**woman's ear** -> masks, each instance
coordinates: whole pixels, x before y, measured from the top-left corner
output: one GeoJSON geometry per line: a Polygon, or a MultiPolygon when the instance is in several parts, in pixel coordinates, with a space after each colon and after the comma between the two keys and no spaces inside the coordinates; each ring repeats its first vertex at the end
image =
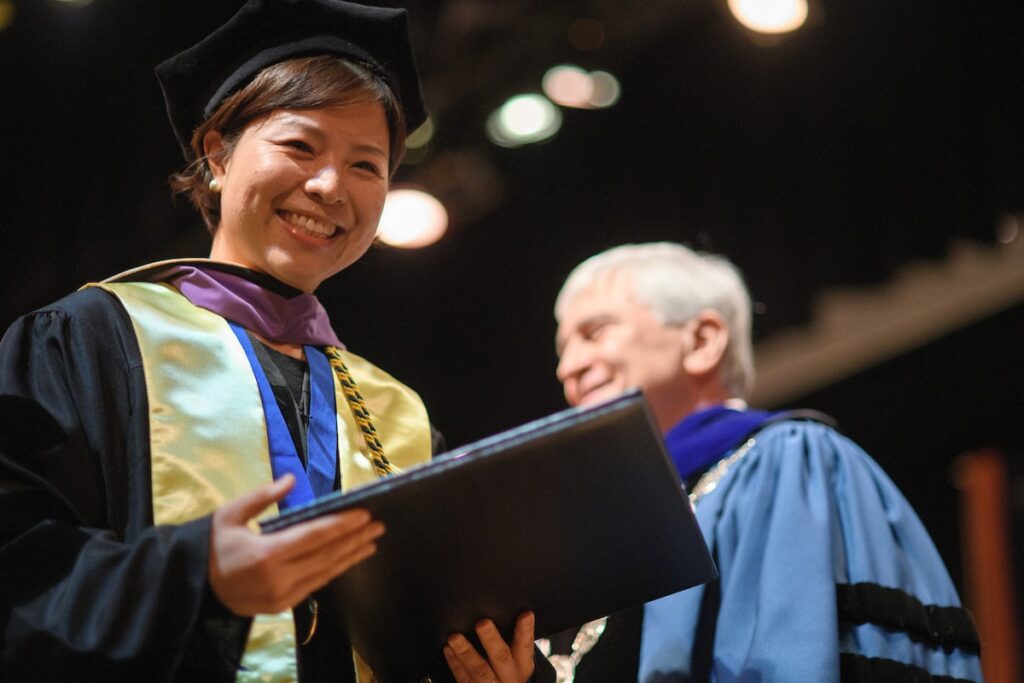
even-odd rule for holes
{"type": "Polygon", "coordinates": [[[706,376],[719,370],[729,341],[729,329],[723,317],[716,311],[709,309],[703,309],[689,323],[693,328],[692,348],[683,360],[683,366],[688,375],[695,376],[706,376]]]}
{"type": "Polygon", "coordinates": [[[210,171],[214,178],[221,182],[226,169],[224,155],[225,144],[221,133],[217,130],[210,130],[203,136],[203,151],[210,171]]]}

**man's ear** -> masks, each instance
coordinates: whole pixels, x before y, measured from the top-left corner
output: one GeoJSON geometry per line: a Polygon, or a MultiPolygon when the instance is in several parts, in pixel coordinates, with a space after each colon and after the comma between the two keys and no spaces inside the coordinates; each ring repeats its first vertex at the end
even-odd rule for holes
{"type": "Polygon", "coordinates": [[[209,168],[214,178],[223,184],[223,178],[226,168],[224,161],[224,141],[221,133],[217,130],[210,130],[203,136],[203,150],[209,168]]]}
{"type": "Polygon", "coordinates": [[[703,309],[687,325],[693,327],[692,348],[683,360],[684,370],[691,376],[705,376],[718,371],[721,365],[729,339],[729,329],[723,317],[716,311],[709,309],[703,309]]]}

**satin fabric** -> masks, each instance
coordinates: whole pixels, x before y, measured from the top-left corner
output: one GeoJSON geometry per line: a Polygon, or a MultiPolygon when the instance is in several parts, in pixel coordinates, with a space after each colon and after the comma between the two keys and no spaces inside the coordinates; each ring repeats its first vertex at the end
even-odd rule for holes
{"type": "Polygon", "coordinates": [[[711,681],[723,682],[839,681],[839,652],[886,658],[925,668],[934,674],[981,681],[980,662],[976,653],[932,647],[870,624],[840,627],[836,604],[836,583],[870,582],[905,591],[927,605],[957,606],[961,604],[940,556],[916,514],[883,471],[855,444],[822,424],[784,420],[757,433],[754,446],[696,506],[696,517],[719,566],[721,604],[713,630],[700,625],[701,602],[709,586],[701,586],[645,605],[639,677],[641,683],[693,681],[695,654],[705,647],[711,648],[711,681]]]}
{"type": "MultiPolygon", "coordinates": [[[[195,306],[169,285],[152,283],[123,283],[101,285],[120,299],[132,321],[141,350],[149,399],[154,522],[177,524],[208,513],[225,502],[272,479],[266,421],[257,383],[243,348],[224,318],[195,306]]],[[[414,392],[354,354],[344,352],[346,363],[359,385],[390,459],[399,467],[409,467],[430,459],[430,433],[425,408],[414,392]]],[[[277,615],[259,615],[254,621],[238,680],[290,681],[297,678],[294,626],[290,610],[277,615]]],[[[375,481],[376,475],[349,409],[337,410],[338,444],[344,490],[375,481]]],[[[335,405],[348,407],[339,383],[334,378],[335,405]]],[[[277,513],[274,505],[263,516],[277,513]]]]}

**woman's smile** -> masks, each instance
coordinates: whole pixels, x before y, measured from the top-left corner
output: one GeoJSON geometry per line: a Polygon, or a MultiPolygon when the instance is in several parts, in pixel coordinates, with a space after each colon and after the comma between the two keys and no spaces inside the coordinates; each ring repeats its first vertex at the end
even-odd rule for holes
{"type": "Polygon", "coordinates": [[[326,243],[338,234],[340,229],[337,224],[286,210],[280,210],[276,213],[284,222],[292,234],[306,236],[318,239],[326,243]]]}

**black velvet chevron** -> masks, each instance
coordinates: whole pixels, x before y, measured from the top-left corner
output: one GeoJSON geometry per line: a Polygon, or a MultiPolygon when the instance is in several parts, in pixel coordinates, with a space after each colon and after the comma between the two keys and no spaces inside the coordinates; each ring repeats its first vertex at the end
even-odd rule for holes
{"type": "Polygon", "coordinates": [[[974,623],[969,612],[964,608],[926,605],[903,591],[871,583],[837,584],[837,607],[840,621],[856,624],[871,623],[893,630],[903,631],[915,640],[946,648],[956,647],[976,652],[981,646],[974,623]]]}
{"type": "Polygon", "coordinates": [[[932,674],[924,669],[887,659],[866,657],[848,653],[840,653],[840,683],[976,683],[970,680],[932,674]]]}

